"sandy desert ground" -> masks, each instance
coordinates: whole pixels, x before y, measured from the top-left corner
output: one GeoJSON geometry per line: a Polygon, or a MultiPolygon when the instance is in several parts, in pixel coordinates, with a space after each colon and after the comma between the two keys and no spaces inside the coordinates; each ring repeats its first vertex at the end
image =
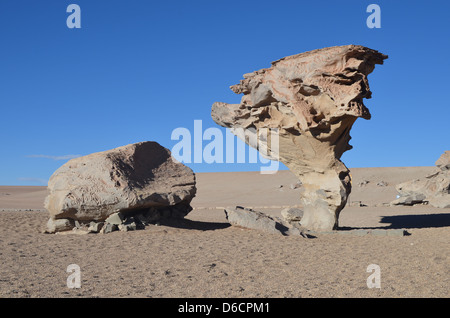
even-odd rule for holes
{"type": "Polygon", "coordinates": [[[362,228],[404,229],[411,235],[403,236],[366,236],[322,234],[310,240],[297,236],[283,236],[230,226],[225,217],[222,207],[240,205],[278,216],[283,207],[299,204],[299,189],[291,189],[290,185],[297,181],[290,171],[281,171],[272,175],[262,175],[257,172],[197,173],[197,195],[192,204],[194,208],[185,221],[170,225],[152,225],[140,231],[82,235],[43,234],[42,230],[49,216],[42,206],[46,193],[46,187],[22,187],[0,186],[0,297],[226,297],[286,297],[290,298],[307,297],[450,297],[450,209],[439,209],[426,205],[407,207],[391,207],[386,205],[396,197],[395,184],[428,174],[434,167],[406,167],[402,168],[352,168],[353,189],[349,202],[361,201],[364,206],[350,204],[341,212],[340,225],[343,229],[362,228]],[[81,270],[81,289],[68,289],[66,282],[69,275],[66,271],[69,264],[78,264],[81,270]],[[366,270],[370,264],[380,265],[381,288],[368,288],[367,279],[372,273],[366,270]]]}

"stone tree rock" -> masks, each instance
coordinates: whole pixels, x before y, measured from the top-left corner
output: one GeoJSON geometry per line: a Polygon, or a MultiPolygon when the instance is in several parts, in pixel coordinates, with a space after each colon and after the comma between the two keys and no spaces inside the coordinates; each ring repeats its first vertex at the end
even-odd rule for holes
{"type": "Polygon", "coordinates": [[[439,208],[450,208],[450,151],[445,151],[435,163],[436,167],[435,171],[429,175],[423,178],[411,180],[397,185],[396,188],[399,194],[399,198],[391,202],[391,205],[410,205],[426,203],[439,208]]]}
{"type": "Polygon", "coordinates": [[[379,52],[362,46],[347,45],[321,49],[286,57],[271,63],[271,67],[244,75],[240,83],[230,87],[234,92],[243,95],[240,104],[214,103],[212,107],[212,118],[219,125],[230,128],[232,132],[238,135],[236,131],[244,129],[259,137],[264,128],[277,131],[277,138],[257,138],[259,144],[254,143],[255,138],[243,138],[251,146],[263,151],[268,158],[282,161],[303,183],[301,200],[304,207],[304,213],[301,224],[307,229],[328,231],[337,228],[339,213],[345,205],[351,189],[350,170],[339,160],[344,151],[349,150],[350,130],[357,117],[370,119],[370,113],[363,103],[363,99],[371,97],[367,76],[373,71],[376,64],[382,64],[387,57],[379,52]]]}
{"type": "Polygon", "coordinates": [[[49,194],[45,202],[45,207],[49,212],[52,220],[62,219],[77,220],[86,223],[90,221],[102,222],[113,214],[119,212],[126,216],[135,213],[160,210],[172,206],[179,214],[185,215],[192,210],[190,203],[196,194],[195,175],[191,169],[173,159],[169,150],[154,142],[142,142],[96,153],[70,160],[56,171],[51,177],[48,184],[49,194]]]}

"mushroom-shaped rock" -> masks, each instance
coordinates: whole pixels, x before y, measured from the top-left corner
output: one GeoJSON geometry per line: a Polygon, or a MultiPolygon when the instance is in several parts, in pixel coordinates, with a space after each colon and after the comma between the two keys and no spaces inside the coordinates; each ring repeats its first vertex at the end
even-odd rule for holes
{"type": "Polygon", "coordinates": [[[261,136],[260,131],[270,129],[277,132],[277,143],[272,137],[258,140],[256,145],[253,138],[244,139],[249,145],[258,149],[269,158],[281,161],[301,180],[303,187],[301,199],[304,212],[301,224],[307,229],[328,231],[337,228],[339,213],[345,205],[351,190],[350,172],[340,160],[341,155],[352,147],[349,144],[351,127],[358,117],[370,119],[370,112],[363,103],[363,99],[371,97],[367,76],[373,71],[376,64],[382,64],[387,56],[369,48],[355,45],[346,45],[315,50],[283,58],[272,63],[272,67],[245,74],[240,83],[230,87],[234,92],[243,95],[240,104],[214,103],[212,107],[212,118],[219,125],[230,128],[232,132],[239,136],[236,131],[243,129],[253,131],[256,136],[261,136]]]}

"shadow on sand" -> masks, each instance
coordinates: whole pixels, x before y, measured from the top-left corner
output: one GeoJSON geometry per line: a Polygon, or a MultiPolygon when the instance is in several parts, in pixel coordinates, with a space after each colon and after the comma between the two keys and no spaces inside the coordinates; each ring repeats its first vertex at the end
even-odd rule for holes
{"type": "Polygon", "coordinates": [[[412,215],[408,215],[386,216],[382,217],[380,223],[391,223],[387,228],[397,229],[404,228],[428,228],[445,227],[450,226],[450,213],[444,213],[440,214],[434,214],[412,215]]]}
{"type": "MultiPolygon", "coordinates": [[[[450,213],[440,213],[438,214],[429,214],[407,215],[385,216],[382,217],[380,223],[386,223],[386,226],[366,227],[339,227],[339,230],[372,229],[401,229],[424,228],[429,228],[450,227],[450,213]]],[[[213,222],[197,221],[186,219],[168,219],[160,222],[163,225],[183,229],[188,229],[205,231],[225,229],[231,226],[231,224],[223,222],[213,222]]]]}
{"type": "Polygon", "coordinates": [[[187,219],[167,219],[161,221],[160,224],[166,226],[183,229],[188,229],[205,231],[225,229],[232,225],[228,223],[217,222],[213,222],[195,221],[187,219]]]}
{"type": "Polygon", "coordinates": [[[424,228],[431,228],[446,227],[450,226],[450,213],[440,213],[438,214],[429,214],[407,215],[385,216],[381,217],[380,223],[386,223],[391,225],[372,227],[344,227],[338,229],[342,230],[363,229],[401,229],[424,228]]]}

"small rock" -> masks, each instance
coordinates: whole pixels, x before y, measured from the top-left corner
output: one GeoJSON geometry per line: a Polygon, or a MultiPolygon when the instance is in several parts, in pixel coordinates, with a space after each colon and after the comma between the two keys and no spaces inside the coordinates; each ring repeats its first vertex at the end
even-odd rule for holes
{"type": "Polygon", "coordinates": [[[281,214],[285,221],[286,221],[289,223],[296,222],[300,222],[303,216],[303,210],[302,210],[298,208],[286,208],[281,211],[281,214]]]}
{"type": "Polygon", "coordinates": [[[106,223],[102,228],[100,231],[100,233],[107,234],[118,230],[118,225],[109,223],[106,223]]]}
{"type": "Polygon", "coordinates": [[[69,219],[59,219],[53,220],[55,219],[50,218],[47,223],[47,228],[45,232],[46,233],[54,233],[64,231],[72,230],[75,226],[75,224],[73,220],[69,219]]]}
{"type": "Polygon", "coordinates": [[[92,221],[89,225],[88,230],[89,232],[94,233],[99,233],[102,228],[104,224],[104,222],[96,222],[92,221]]]}
{"type": "Polygon", "coordinates": [[[381,181],[377,183],[377,186],[384,187],[385,187],[389,184],[383,181],[381,181]]]}
{"type": "Polygon", "coordinates": [[[362,180],[364,181],[358,183],[358,186],[361,187],[366,185],[371,181],[366,180],[362,180]]]}
{"type": "Polygon", "coordinates": [[[367,205],[363,203],[361,202],[363,201],[352,201],[350,204],[350,206],[363,207],[367,207],[367,205]]]}
{"type": "Polygon", "coordinates": [[[133,231],[137,229],[137,226],[135,222],[130,222],[132,223],[124,223],[119,225],[118,228],[121,231],[127,232],[128,231],[133,231]]]}
{"type": "Polygon", "coordinates": [[[83,235],[91,233],[85,228],[80,227],[80,228],[75,227],[71,230],[73,231],[58,232],[55,234],[68,234],[70,233],[72,234],[83,235]]]}
{"type": "Polygon", "coordinates": [[[304,238],[317,238],[313,235],[311,235],[307,232],[309,231],[300,230],[300,229],[296,227],[292,227],[287,230],[285,234],[289,236],[300,236],[304,238]]]}
{"type": "Polygon", "coordinates": [[[371,231],[371,234],[375,236],[405,236],[410,234],[406,231],[402,229],[385,229],[387,230],[381,229],[375,229],[371,231]]]}
{"type": "Polygon", "coordinates": [[[105,221],[107,223],[111,224],[118,225],[122,224],[125,219],[124,215],[120,212],[118,212],[110,215],[105,221]]]}

